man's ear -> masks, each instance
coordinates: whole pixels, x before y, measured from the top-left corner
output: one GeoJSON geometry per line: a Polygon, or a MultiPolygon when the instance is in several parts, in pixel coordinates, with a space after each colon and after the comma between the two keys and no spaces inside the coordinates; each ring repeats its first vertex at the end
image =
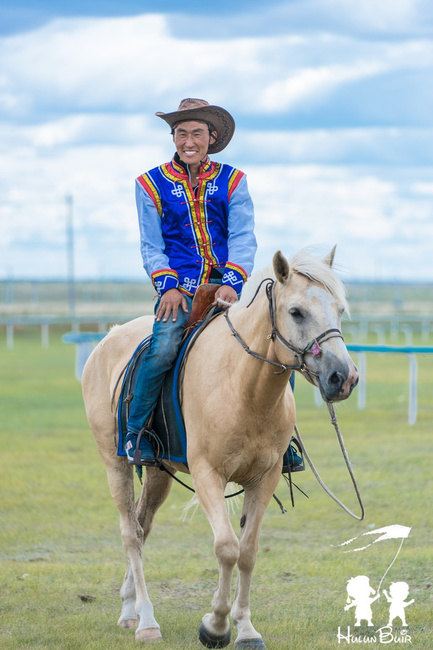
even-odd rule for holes
{"type": "Polygon", "coordinates": [[[289,275],[290,268],[288,262],[286,258],[281,251],[277,251],[273,258],[273,266],[276,278],[279,282],[283,283],[287,282],[289,275]]]}
{"type": "Polygon", "coordinates": [[[332,267],[334,260],[336,249],[336,244],[335,244],[329,253],[323,258],[323,262],[329,266],[332,267]]]}
{"type": "Polygon", "coordinates": [[[210,137],[209,144],[211,145],[215,143],[217,139],[218,135],[216,131],[212,131],[211,133],[210,131],[210,137]]]}

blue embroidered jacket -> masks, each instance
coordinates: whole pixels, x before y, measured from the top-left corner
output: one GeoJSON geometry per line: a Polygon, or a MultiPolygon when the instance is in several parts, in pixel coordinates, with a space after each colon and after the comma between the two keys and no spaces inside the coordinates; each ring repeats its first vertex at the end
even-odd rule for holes
{"type": "Polygon", "coordinates": [[[176,154],[173,160],[149,171],[136,179],[136,197],[141,239],[141,249],[143,264],[160,296],[171,288],[177,288],[188,295],[193,295],[199,285],[208,282],[213,267],[222,273],[222,283],[232,286],[238,294],[252,269],[257,246],[253,230],[254,224],[254,212],[244,173],[228,165],[211,161],[208,157],[200,167],[197,187],[193,190],[187,170],[176,154]]]}

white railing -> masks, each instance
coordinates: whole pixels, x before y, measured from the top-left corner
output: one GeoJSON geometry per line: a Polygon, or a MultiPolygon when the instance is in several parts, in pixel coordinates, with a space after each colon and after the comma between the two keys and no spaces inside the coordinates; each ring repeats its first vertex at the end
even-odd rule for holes
{"type": "MultiPolygon", "coordinates": [[[[433,354],[433,347],[427,346],[399,346],[377,345],[348,344],[347,347],[349,351],[358,353],[358,361],[359,383],[357,389],[357,394],[358,398],[357,402],[358,408],[362,410],[366,408],[367,394],[367,353],[394,354],[405,354],[408,358],[409,373],[408,384],[408,424],[413,425],[416,423],[418,410],[418,364],[417,355],[422,354],[433,354]]],[[[318,406],[323,403],[318,388],[314,392],[316,406],[318,406]]]]}

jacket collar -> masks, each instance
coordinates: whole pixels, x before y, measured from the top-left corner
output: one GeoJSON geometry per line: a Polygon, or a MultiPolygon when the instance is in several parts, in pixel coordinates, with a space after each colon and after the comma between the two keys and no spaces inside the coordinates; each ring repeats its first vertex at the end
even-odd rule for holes
{"type": "MultiPolygon", "coordinates": [[[[181,160],[177,152],[176,152],[171,162],[171,166],[175,174],[180,176],[183,178],[189,178],[188,165],[181,160]]],[[[203,175],[204,177],[213,169],[214,165],[208,156],[201,162],[201,164],[199,168],[198,177],[203,175]]]]}

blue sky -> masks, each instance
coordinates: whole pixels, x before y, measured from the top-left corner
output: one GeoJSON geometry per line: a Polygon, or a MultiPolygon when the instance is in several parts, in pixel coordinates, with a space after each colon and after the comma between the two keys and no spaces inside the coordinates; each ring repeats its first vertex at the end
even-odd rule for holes
{"type": "Polygon", "coordinates": [[[127,2],[30,2],[15,0],[0,7],[0,277],[61,277],[66,274],[64,195],[73,194],[76,235],[76,266],[79,277],[142,277],[134,199],[134,177],[171,157],[174,149],[166,126],[153,112],[173,110],[184,96],[203,97],[230,110],[238,123],[234,140],[218,157],[245,170],[255,205],[259,249],[256,266],[265,265],[279,246],[289,255],[305,245],[323,253],[337,242],[337,263],[345,278],[433,279],[433,2],[410,0],[301,0],[265,3],[250,1],[207,3],[201,1],[127,2]]]}

